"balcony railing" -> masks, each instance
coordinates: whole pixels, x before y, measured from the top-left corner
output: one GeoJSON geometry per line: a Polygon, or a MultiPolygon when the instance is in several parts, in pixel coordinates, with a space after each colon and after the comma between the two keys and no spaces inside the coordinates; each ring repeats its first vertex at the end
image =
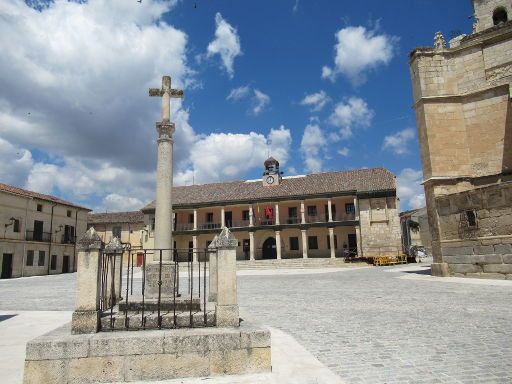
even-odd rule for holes
{"type": "Polygon", "coordinates": [[[62,235],[62,239],[61,240],[62,244],[75,244],[76,240],[76,236],[62,235]]]}
{"type": "Polygon", "coordinates": [[[275,225],[275,219],[260,219],[256,221],[256,225],[265,226],[270,226],[275,225]]]}
{"type": "Polygon", "coordinates": [[[51,240],[51,233],[47,232],[36,232],[27,230],[26,233],[26,240],[29,241],[48,242],[52,241],[51,240]]]}
{"type": "Polygon", "coordinates": [[[329,221],[327,220],[329,219],[324,216],[318,216],[320,215],[314,216],[308,216],[310,215],[306,216],[306,222],[309,223],[323,223],[329,221]]]}
{"type": "Polygon", "coordinates": [[[287,217],[289,218],[285,218],[282,222],[284,224],[300,224],[301,222],[301,218],[299,217],[287,217]]]}
{"type": "Polygon", "coordinates": [[[201,229],[220,229],[221,227],[221,223],[210,223],[206,222],[208,223],[203,223],[198,225],[198,228],[201,229]]]}
{"type": "Polygon", "coordinates": [[[238,221],[226,222],[226,226],[229,228],[238,228],[249,227],[250,225],[250,221],[248,220],[240,220],[242,221],[238,221]]]}
{"type": "Polygon", "coordinates": [[[184,224],[177,224],[175,228],[175,231],[190,231],[194,230],[194,224],[192,223],[188,223],[184,224]]]}
{"type": "Polygon", "coordinates": [[[341,214],[336,214],[334,218],[333,216],[333,221],[351,221],[355,220],[355,213],[339,213],[341,214]]]}

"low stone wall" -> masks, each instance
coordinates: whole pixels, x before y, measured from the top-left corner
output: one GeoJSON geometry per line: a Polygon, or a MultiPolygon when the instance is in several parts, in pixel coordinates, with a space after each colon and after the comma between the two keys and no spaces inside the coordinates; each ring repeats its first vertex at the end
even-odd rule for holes
{"type": "Polygon", "coordinates": [[[459,277],[471,277],[501,279],[508,279],[512,280],[512,244],[503,242],[510,239],[503,239],[498,238],[494,239],[467,241],[455,242],[448,246],[443,245],[442,249],[444,261],[448,264],[450,274],[459,277]],[[480,245],[486,241],[488,245],[480,245]]]}
{"type": "Polygon", "coordinates": [[[71,335],[69,325],[57,329],[27,343],[24,379],[24,384],[55,383],[88,383],[146,381],[166,380],[175,378],[271,372],[270,332],[264,328],[242,323],[239,328],[208,328],[100,333],[85,335],[71,335]]]}

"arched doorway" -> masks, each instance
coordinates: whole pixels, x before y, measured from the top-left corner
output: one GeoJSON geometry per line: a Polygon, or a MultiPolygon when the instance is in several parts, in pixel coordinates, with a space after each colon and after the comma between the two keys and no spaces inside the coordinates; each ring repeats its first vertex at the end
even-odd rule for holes
{"type": "Polygon", "coordinates": [[[276,242],[275,238],[271,237],[268,237],[263,244],[262,249],[262,259],[277,259],[276,246],[276,242]]]}

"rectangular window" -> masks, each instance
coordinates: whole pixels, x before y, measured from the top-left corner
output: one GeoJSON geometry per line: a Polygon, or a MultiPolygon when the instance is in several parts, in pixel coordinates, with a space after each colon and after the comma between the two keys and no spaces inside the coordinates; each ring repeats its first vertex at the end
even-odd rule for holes
{"type": "Polygon", "coordinates": [[[42,212],[43,208],[43,205],[41,204],[37,204],[37,210],[38,212],[42,212]]]}
{"type": "Polygon", "coordinates": [[[296,218],[297,216],[297,207],[289,207],[288,210],[288,216],[291,218],[296,218]]]}
{"type": "Polygon", "coordinates": [[[155,229],[155,218],[153,218],[155,217],[151,218],[151,222],[150,225],[151,231],[154,231],[155,229]]]}
{"type": "Polygon", "coordinates": [[[27,253],[26,262],[26,266],[32,266],[33,264],[34,255],[34,251],[32,250],[28,250],[27,253]]]}
{"type": "Polygon", "coordinates": [[[38,266],[44,266],[45,264],[45,251],[39,251],[38,260],[38,266]]]}
{"type": "Polygon", "coordinates": [[[298,237],[290,237],[289,239],[290,245],[290,249],[291,251],[295,251],[299,250],[299,241],[298,237]]]}
{"type": "Polygon", "coordinates": [[[206,222],[209,223],[213,223],[213,213],[209,212],[210,213],[206,213],[206,222]]]}
{"type": "Polygon", "coordinates": [[[248,239],[244,239],[243,242],[243,252],[249,252],[250,250],[250,240],[248,239]]]}
{"type": "Polygon", "coordinates": [[[51,258],[51,264],[50,266],[51,270],[56,270],[57,266],[57,255],[52,255],[51,258]]]}
{"type": "Polygon", "coordinates": [[[317,250],[318,248],[318,240],[316,236],[308,236],[308,249],[311,250],[317,250]]]}
{"type": "Polygon", "coordinates": [[[194,222],[194,214],[192,213],[188,215],[188,222],[189,224],[193,224],[194,222]]]}
{"type": "Polygon", "coordinates": [[[345,206],[345,210],[347,214],[351,214],[355,213],[355,207],[354,203],[346,203],[345,206]]]}
{"type": "Polygon", "coordinates": [[[120,226],[116,226],[112,228],[112,237],[118,237],[116,238],[121,239],[121,232],[122,228],[120,226]]]}
{"type": "Polygon", "coordinates": [[[71,210],[67,210],[67,217],[71,217],[72,215],[72,211],[71,210]]]}
{"type": "Polygon", "coordinates": [[[249,212],[251,211],[247,210],[243,210],[245,211],[242,211],[242,220],[245,221],[249,221],[250,219],[249,212]]]}
{"type": "Polygon", "coordinates": [[[15,219],[13,223],[13,232],[15,233],[19,233],[20,231],[20,221],[19,219],[15,219]]]}
{"type": "Polygon", "coordinates": [[[312,217],[317,216],[317,207],[315,206],[308,206],[307,209],[308,216],[312,217]]]}

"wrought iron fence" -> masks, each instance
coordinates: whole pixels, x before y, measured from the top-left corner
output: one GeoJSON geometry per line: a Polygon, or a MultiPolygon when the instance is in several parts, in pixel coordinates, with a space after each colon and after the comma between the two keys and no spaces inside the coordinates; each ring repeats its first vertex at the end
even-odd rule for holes
{"type": "Polygon", "coordinates": [[[26,230],[26,240],[28,241],[49,242],[51,241],[51,233],[47,232],[42,232],[26,230]]]}
{"type": "Polygon", "coordinates": [[[160,329],[164,329],[214,326],[214,303],[208,301],[208,288],[209,257],[218,251],[212,249],[129,249],[119,253],[104,251],[101,258],[100,299],[101,331],[160,329]],[[188,260],[181,263],[177,260],[188,260]],[[123,267],[123,260],[127,264],[123,267]]]}

